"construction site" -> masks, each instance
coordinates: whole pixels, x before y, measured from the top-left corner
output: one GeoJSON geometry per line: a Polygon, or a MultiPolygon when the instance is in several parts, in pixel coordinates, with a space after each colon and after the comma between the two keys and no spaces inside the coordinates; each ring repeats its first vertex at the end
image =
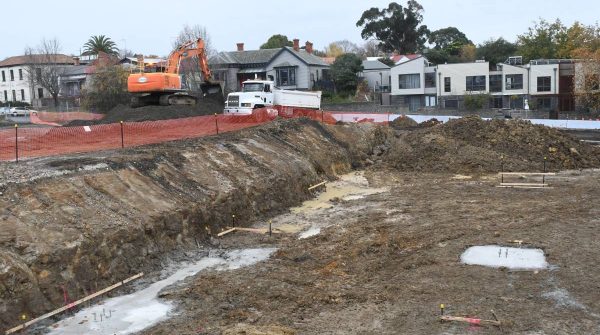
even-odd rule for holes
{"type": "Polygon", "coordinates": [[[250,116],[213,115],[224,106],[204,104],[196,106],[150,106],[124,113],[123,105],[100,120],[67,121],[60,127],[35,126],[17,130],[18,158],[13,157],[14,128],[2,129],[0,197],[0,327],[5,334],[474,334],[590,334],[600,332],[600,309],[597,229],[600,164],[600,149],[566,131],[521,120],[484,120],[476,116],[419,123],[410,117],[393,115],[357,117],[316,110],[255,110],[250,116]],[[170,132],[175,121],[178,129],[190,124],[194,131],[170,132]]]}

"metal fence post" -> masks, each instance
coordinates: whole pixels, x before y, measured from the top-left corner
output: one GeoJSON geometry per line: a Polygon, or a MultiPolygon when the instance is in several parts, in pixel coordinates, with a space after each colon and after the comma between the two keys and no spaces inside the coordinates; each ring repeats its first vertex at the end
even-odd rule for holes
{"type": "Polygon", "coordinates": [[[18,163],[19,156],[18,155],[18,124],[15,124],[15,153],[16,163],[18,163]]]}
{"type": "Polygon", "coordinates": [[[121,145],[123,149],[124,147],[124,125],[123,121],[120,121],[120,125],[121,139],[121,145]]]}
{"type": "Polygon", "coordinates": [[[215,120],[216,132],[217,136],[219,133],[218,122],[217,113],[213,114],[215,115],[215,120]]]}

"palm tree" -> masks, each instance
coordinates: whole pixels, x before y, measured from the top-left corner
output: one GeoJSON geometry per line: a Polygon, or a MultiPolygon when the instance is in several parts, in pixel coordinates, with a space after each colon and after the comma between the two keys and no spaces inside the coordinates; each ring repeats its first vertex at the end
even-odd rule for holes
{"type": "Polygon", "coordinates": [[[113,55],[117,55],[119,50],[114,42],[110,38],[103,35],[97,36],[91,36],[89,40],[84,44],[84,52],[90,54],[97,54],[102,52],[113,55]]]}

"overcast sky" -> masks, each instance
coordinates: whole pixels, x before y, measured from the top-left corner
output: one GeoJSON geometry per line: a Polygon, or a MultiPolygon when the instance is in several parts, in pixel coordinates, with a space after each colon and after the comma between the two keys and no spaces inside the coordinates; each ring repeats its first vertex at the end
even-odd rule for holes
{"type": "MultiPolygon", "coordinates": [[[[137,53],[166,55],[170,52],[171,44],[184,24],[205,26],[211,38],[213,46],[220,51],[234,51],[236,42],[244,42],[247,49],[256,49],[273,34],[285,34],[291,39],[299,38],[302,44],[307,40],[312,41],[317,49],[322,49],[332,41],[347,39],[361,44],[360,29],[355,26],[363,11],[371,7],[386,7],[390,0],[301,0],[297,1],[281,0],[152,0],[134,1],[128,0],[76,1],[60,0],[46,1],[40,0],[34,2],[2,1],[2,12],[0,42],[0,59],[22,54],[26,46],[36,46],[42,38],[56,38],[61,42],[63,54],[78,54],[83,45],[91,35],[107,35],[119,45],[137,53]]],[[[453,26],[464,32],[474,43],[480,43],[492,37],[503,37],[512,42],[540,17],[552,21],[559,17],[567,26],[577,21],[587,24],[596,24],[600,10],[600,1],[584,0],[559,1],[555,0],[418,0],[424,7],[424,23],[432,30],[453,26]]],[[[403,6],[406,1],[396,1],[403,6]]]]}

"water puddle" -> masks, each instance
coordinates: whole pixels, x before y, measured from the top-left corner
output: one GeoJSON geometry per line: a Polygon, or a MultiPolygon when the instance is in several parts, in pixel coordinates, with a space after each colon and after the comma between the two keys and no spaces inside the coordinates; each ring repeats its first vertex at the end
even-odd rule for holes
{"type": "Polygon", "coordinates": [[[83,309],[73,316],[60,321],[50,327],[49,334],[56,335],[70,335],[117,334],[121,335],[135,333],[169,318],[169,314],[175,307],[172,302],[158,300],[158,293],[164,288],[208,268],[213,268],[220,271],[231,270],[251,265],[269,258],[276,249],[272,248],[263,248],[259,249],[249,249],[230,251],[219,257],[204,257],[200,261],[185,266],[167,278],[152,284],[146,288],[128,295],[108,299],[95,306],[83,309]]]}
{"type": "Polygon", "coordinates": [[[315,236],[319,234],[321,230],[321,228],[316,226],[311,226],[310,228],[306,230],[301,233],[300,234],[298,238],[301,239],[305,239],[310,237],[315,236]]]}
{"type": "Polygon", "coordinates": [[[494,245],[486,246],[474,246],[467,249],[461,256],[461,260],[464,264],[473,265],[478,265],[497,268],[504,267],[511,269],[526,270],[540,270],[548,268],[549,265],[546,261],[544,253],[541,249],[533,249],[521,248],[505,247],[494,245]]]}
{"type": "Polygon", "coordinates": [[[369,182],[364,176],[364,172],[360,171],[344,175],[341,176],[339,180],[325,184],[325,190],[319,194],[316,198],[304,202],[301,206],[292,208],[291,213],[298,214],[315,211],[321,209],[328,209],[334,207],[334,204],[332,200],[338,199],[344,201],[350,201],[363,199],[366,196],[385,192],[389,190],[388,188],[373,188],[369,186],[369,182]]]}

